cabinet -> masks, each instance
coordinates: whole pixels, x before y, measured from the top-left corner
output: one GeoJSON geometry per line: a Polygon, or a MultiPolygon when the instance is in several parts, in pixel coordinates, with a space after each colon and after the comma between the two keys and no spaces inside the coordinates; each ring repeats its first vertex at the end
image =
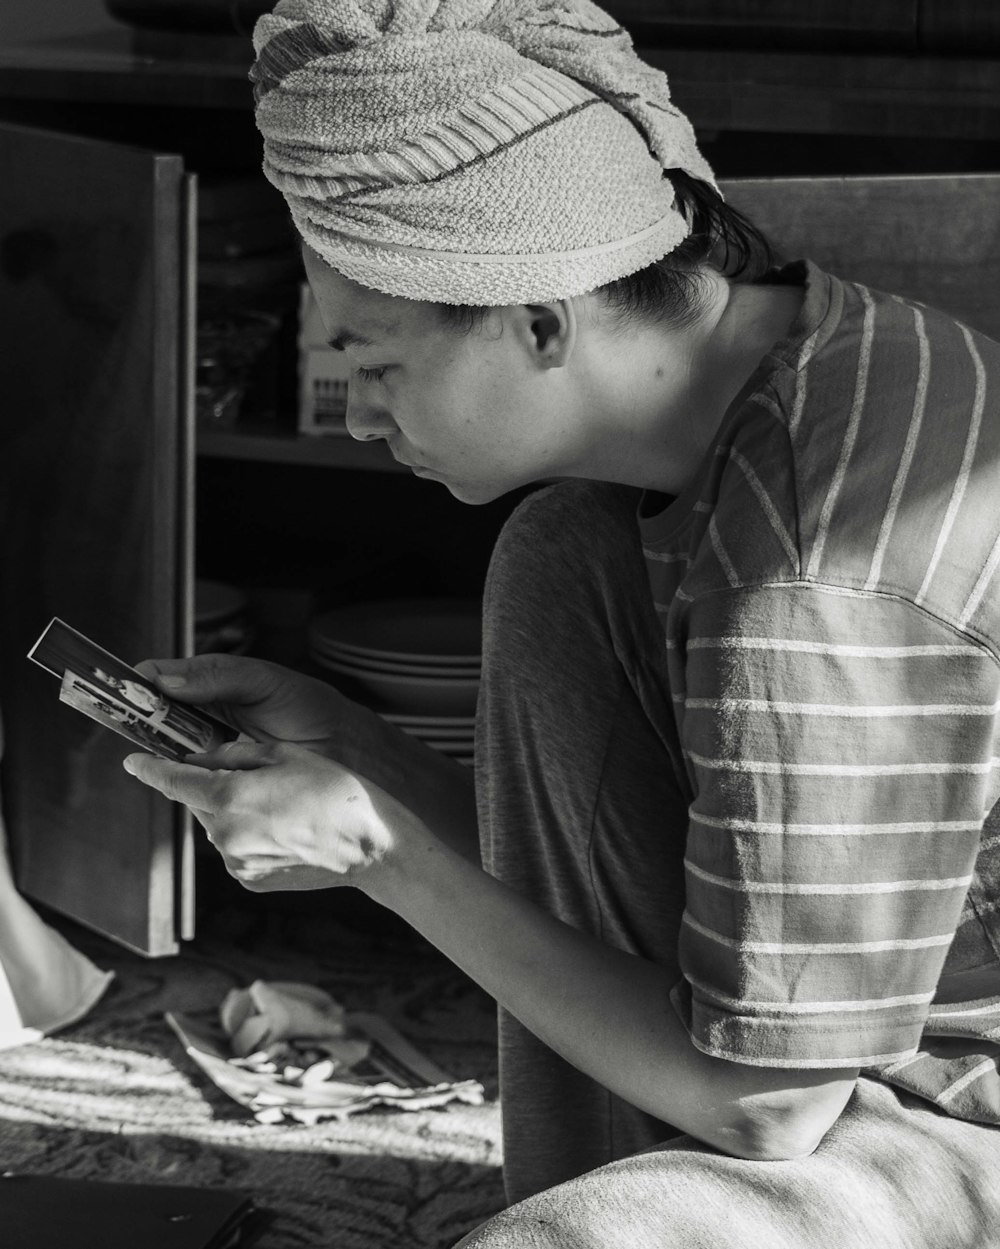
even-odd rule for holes
{"type": "MultiPolygon", "coordinates": [[[[151,957],[170,954],[193,932],[196,873],[193,832],[183,813],[121,773],[124,749],[112,735],[59,708],[50,678],[25,661],[26,652],[51,615],[59,615],[128,660],[191,651],[193,572],[244,580],[263,564],[318,567],[331,560],[364,593],[398,585],[469,594],[485,567],[492,541],[516,499],[473,510],[451,500],[439,486],[399,473],[382,446],[301,438],[267,428],[196,432],[193,409],[193,339],[196,315],[197,174],[253,172],[258,160],[249,107],[244,45],[236,59],[225,40],[214,60],[187,43],[169,58],[139,53],[122,37],[0,53],[0,602],[0,703],[7,728],[2,787],[19,885],[27,895],[151,957]]],[[[650,55],[670,71],[676,100],[692,114],[719,174],[819,173],[817,149],[776,135],[793,99],[806,102],[797,120],[812,135],[856,152],[858,135],[870,142],[877,161],[885,136],[919,136],[923,107],[962,161],[955,137],[995,135],[996,63],[953,62],[953,81],[923,61],[879,55],[888,79],[862,57],[835,91],[833,58],[666,52],[650,55]],[[729,111],[751,68],[758,88],[736,121],[729,111]],[[749,117],[768,141],[755,147],[735,128],[749,117]],[[719,141],[719,127],[741,143],[719,141]]],[[[984,265],[995,264],[995,247],[979,234],[984,265]]],[[[772,191],[768,203],[778,225],[784,204],[772,191]]],[[[826,172],[859,172],[851,162],[826,172]]]]}
{"type": "Polygon", "coordinates": [[[180,814],[120,778],[122,753],[113,737],[82,717],[59,714],[50,679],[23,658],[43,625],[56,613],[122,655],[183,653],[190,645],[192,542],[190,515],[192,449],[190,327],[192,308],[192,181],[179,157],[10,126],[0,127],[0,380],[3,408],[0,430],[0,701],[7,729],[3,784],[19,884],[27,894],[142,951],[166,954],[191,930],[192,831],[180,814]]]}
{"type": "Polygon", "coordinates": [[[31,644],[55,614],[128,661],[192,652],[194,574],[199,550],[207,573],[229,573],[237,582],[280,569],[303,582],[337,572],[345,594],[475,593],[496,534],[514,499],[468,512],[436,485],[411,478],[380,445],[278,432],[279,424],[195,434],[192,361],[196,318],[197,180],[178,153],[0,121],[0,543],[0,700],[6,731],[2,788],[17,882],[24,894],[150,957],[174,953],[194,933],[196,840],[187,814],[129,779],[120,767],[128,745],[90,721],[60,708],[52,679],[25,659],[31,644]]]}

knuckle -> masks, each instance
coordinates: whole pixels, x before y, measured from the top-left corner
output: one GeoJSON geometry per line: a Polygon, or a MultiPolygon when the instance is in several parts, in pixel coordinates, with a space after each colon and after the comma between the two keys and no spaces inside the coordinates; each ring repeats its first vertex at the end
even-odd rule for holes
{"type": "Polygon", "coordinates": [[[224,677],[226,666],[225,661],[227,657],[223,654],[207,653],[195,657],[191,662],[191,670],[199,676],[207,685],[213,685],[218,682],[220,677],[224,677]]]}
{"type": "Polygon", "coordinates": [[[226,809],[231,807],[236,803],[239,780],[239,773],[213,773],[210,783],[212,802],[218,809],[226,809]]]}

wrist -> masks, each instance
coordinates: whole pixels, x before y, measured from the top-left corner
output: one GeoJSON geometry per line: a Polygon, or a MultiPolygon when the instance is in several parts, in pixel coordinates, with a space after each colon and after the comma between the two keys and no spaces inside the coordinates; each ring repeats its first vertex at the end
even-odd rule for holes
{"type": "Polygon", "coordinates": [[[373,859],[359,886],[371,899],[399,914],[406,897],[415,887],[433,880],[436,861],[443,847],[423,821],[404,805],[386,794],[376,804],[379,821],[388,833],[383,842],[384,850],[373,859]]]}
{"type": "Polygon", "coordinates": [[[385,723],[378,714],[365,707],[354,703],[350,716],[340,715],[330,733],[316,745],[320,752],[350,771],[377,780],[372,774],[372,763],[379,758],[382,745],[381,732],[385,723]]]}

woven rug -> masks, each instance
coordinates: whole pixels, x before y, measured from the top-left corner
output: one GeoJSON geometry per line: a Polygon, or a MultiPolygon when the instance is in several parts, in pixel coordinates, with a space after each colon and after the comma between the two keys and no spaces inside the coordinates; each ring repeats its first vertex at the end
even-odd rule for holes
{"type": "Polygon", "coordinates": [[[290,1249],[301,1246],[335,1249],[445,1249],[502,1205],[494,1011],[489,998],[404,924],[359,902],[352,890],[317,895],[284,895],[279,901],[250,895],[213,906],[200,918],[198,938],[174,958],[148,961],[54,916],[44,917],[116,979],[89,1017],[55,1036],[0,1052],[0,1170],[126,1181],[193,1185],[242,1191],[275,1215],[259,1249],[290,1249]],[[214,1086],[188,1057],[164,1020],[164,1012],[214,1010],[230,988],[248,986],[254,979],[303,981],[324,988],[348,1009],[378,1012],[454,1078],[481,1080],[487,1091],[486,1105],[452,1105],[428,1111],[375,1110],[313,1126],[259,1124],[214,1086]]]}

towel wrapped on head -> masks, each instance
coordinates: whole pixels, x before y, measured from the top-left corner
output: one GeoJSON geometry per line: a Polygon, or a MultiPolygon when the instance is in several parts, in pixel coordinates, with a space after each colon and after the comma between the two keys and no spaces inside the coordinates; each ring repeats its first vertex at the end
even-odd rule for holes
{"type": "Polygon", "coordinates": [[[590,0],[280,0],[273,12],[259,19],[254,32],[256,121],[264,139],[264,173],[284,195],[302,240],[347,278],[388,294],[442,303],[496,306],[571,297],[637,271],[674,250],[690,231],[665,172],[676,169],[714,185],[711,169],[698,151],[690,122],[670,102],[666,78],[636,57],[629,35],[590,0]]]}

